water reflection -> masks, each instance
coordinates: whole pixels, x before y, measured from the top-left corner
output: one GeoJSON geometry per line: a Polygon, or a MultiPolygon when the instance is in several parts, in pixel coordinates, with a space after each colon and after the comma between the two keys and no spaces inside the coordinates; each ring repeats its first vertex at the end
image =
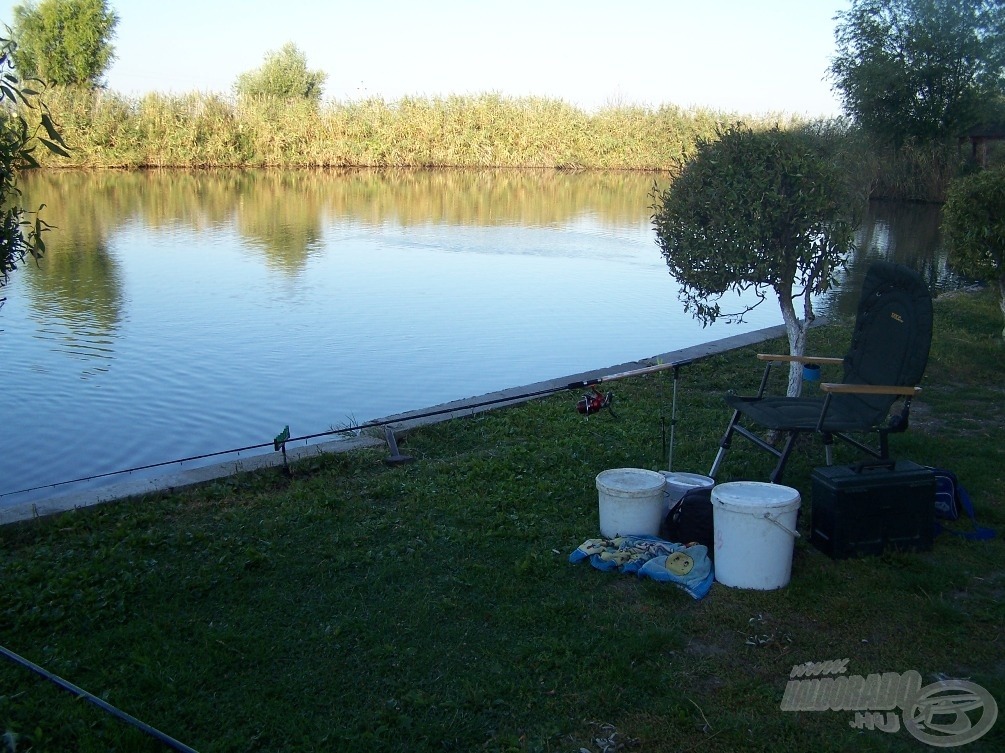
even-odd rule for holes
{"type": "Polygon", "coordinates": [[[262,253],[269,266],[288,275],[297,275],[303,270],[310,256],[322,249],[322,228],[327,192],[323,183],[309,173],[283,171],[270,173],[243,173],[225,190],[232,190],[235,197],[240,197],[234,208],[235,229],[250,247],[262,253]]]}
{"type": "Polygon", "coordinates": [[[29,202],[45,196],[48,204],[73,212],[66,199],[74,196],[74,204],[114,221],[140,216],[150,228],[181,220],[196,227],[230,218],[243,201],[250,212],[273,210],[277,195],[291,202],[305,199],[335,217],[352,218],[375,227],[391,221],[407,226],[429,222],[472,225],[564,223],[587,207],[605,222],[616,224],[647,216],[652,176],[629,172],[584,172],[541,170],[359,170],[282,171],[278,170],[48,171],[27,174],[24,185],[29,202]]]}
{"type": "MultiPolygon", "coordinates": [[[[618,364],[781,322],[777,308],[761,306],[743,327],[718,325],[705,329],[683,312],[654,238],[650,222],[651,174],[542,171],[215,171],[33,172],[24,183],[26,206],[46,203],[45,218],[60,229],[48,237],[49,251],[38,268],[29,264],[14,276],[0,324],[0,345],[9,378],[47,395],[43,404],[0,395],[0,410],[22,438],[0,461],[0,506],[13,490],[270,440],[288,423],[294,433],[315,432],[450,400],[618,364]],[[30,448],[61,446],[66,452],[39,465],[30,448]]],[[[852,258],[843,290],[823,304],[839,311],[853,311],[864,270],[871,258],[892,258],[916,266],[940,286],[948,276],[938,237],[938,207],[875,205],[860,236],[864,251],[852,258]]]]}
{"type": "MultiPolygon", "coordinates": [[[[401,229],[397,243],[426,248],[438,244],[441,234],[472,228],[507,227],[573,227],[582,222],[613,228],[637,227],[640,233],[651,234],[649,218],[653,177],[645,174],[533,170],[457,171],[411,170],[294,171],[276,170],[41,172],[29,174],[24,182],[26,206],[46,203],[45,218],[59,229],[48,236],[49,251],[38,274],[26,275],[40,334],[79,356],[101,360],[111,352],[122,313],[123,291],[119,264],[109,244],[132,223],[147,231],[168,233],[181,229],[210,244],[214,233],[237,233],[243,250],[286,278],[298,278],[325,246],[326,228],[337,227],[346,237],[401,229]]],[[[820,314],[853,315],[861,282],[871,261],[880,258],[902,262],[920,271],[935,291],[959,284],[949,269],[939,233],[939,205],[877,202],[870,206],[838,289],[819,302],[820,314]]],[[[519,243],[490,249],[492,253],[591,255],[581,244],[569,249],[554,240],[547,247],[529,249],[519,243]]],[[[478,251],[478,244],[460,244],[460,250],[478,251]]]]}
{"type": "Polygon", "coordinates": [[[122,292],[117,265],[103,245],[60,249],[57,243],[45,260],[45,273],[28,275],[28,286],[33,305],[32,317],[38,324],[38,338],[47,342],[51,349],[88,363],[81,374],[90,375],[108,368],[102,362],[112,360],[122,312],[122,292]]]}
{"type": "Polygon", "coordinates": [[[873,261],[880,260],[894,261],[910,267],[920,273],[934,293],[959,286],[962,281],[948,268],[948,254],[942,242],[940,231],[941,205],[909,202],[871,202],[861,227],[856,236],[856,251],[848,260],[847,268],[840,276],[840,287],[821,302],[820,313],[853,317],[858,303],[858,294],[868,268],[873,261]]]}
{"type": "Polygon", "coordinates": [[[108,219],[91,201],[71,202],[65,184],[51,194],[54,205],[75,205],[71,216],[58,216],[46,206],[41,215],[57,228],[46,234],[47,253],[39,263],[39,269],[24,274],[28,295],[32,302],[32,318],[37,324],[37,336],[49,349],[67,355],[83,364],[81,376],[88,377],[107,369],[113,355],[123,310],[123,294],[120,270],[107,245],[108,219]]]}
{"type": "Polygon", "coordinates": [[[90,238],[96,246],[106,242],[110,232],[132,220],[154,231],[178,224],[200,231],[234,224],[250,250],[263,254],[272,268],[297,275],[320,246],[324,220],[341,220],[372,229],[393,225],[407,228],[431,225],[466,226],[558,226],[588,214],[604,227],[648,221],[651,177],[635,173],[582,173],[542,170],[449,171],[415,170],[290,171],[282,170],[224,170],[202,171],[170,171],[32,172],[24,182],[26,203],[47,203],[46,217],[59,227],[90,238]]]}

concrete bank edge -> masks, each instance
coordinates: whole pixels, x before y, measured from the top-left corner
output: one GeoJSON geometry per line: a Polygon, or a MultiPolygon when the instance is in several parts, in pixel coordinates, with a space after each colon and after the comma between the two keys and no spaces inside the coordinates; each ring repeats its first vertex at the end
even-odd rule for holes
{"type": "MultiPolygon", "coordinates": [[[[780,337],[785,336],[785,325],[778,325],[751,332],[732,336],[645,359],[458,400],[424,409],[389,416],[383,419],[397,433],[420,427],[529,401],[527,394],[552,389],[559,390],[571,383],[605,377],[662,363],[686,363],[780,337]],[[422,415],[436,411],[434,416],[422,415]]],[[[167,493],[207,483],[236,474],[283,465],[283,457],[279,451],[188,469],[150,478],[130,480],[102,487],[0,508],[0,525],[12,523],[140,496],[167,493]]],[[[357,449],[384,445],[385,441],[372,437],[362,435],[349,439],[337,440],[299,447],[287,447],[289,462],[320,454],[351,451],[357,449]]],[[[819,319],[814,322],[815,327],[824,323],[819,319]]]]}

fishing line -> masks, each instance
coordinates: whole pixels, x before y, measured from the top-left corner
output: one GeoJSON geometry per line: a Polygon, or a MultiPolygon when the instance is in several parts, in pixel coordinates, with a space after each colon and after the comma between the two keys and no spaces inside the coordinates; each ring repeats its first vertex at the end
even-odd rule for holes
{"type": "MultiPolygon", "coordinates": [[[[547,395],[589,387],[610,381],[673,369],[676,395],[676,378],[679,367],[693,362],[689,359],[684,361],[661,363],[656,365],[551,387],[481,401],[411,413],[393,418],[382,418],[342,428],[292,437],[288,433],[288,428],[272,441],[190,456],[91,475],[0,493],[0,498],[141,471],[199,460],[272,447],[276,451],[285,451],[285,444],[360,431],[366,429],[383,427],[400,421],[427,418],[445,414],[462,412],[502,403],[514,402],[547,395]]],[[[671,454],[673,441],[673,418],[671,424],[671,454]]]]}
{"type": "Polygon", "coordinates": [[[120,720],[134,727],[180,753],[198,753],[194,749],[113,706],[102,699],[86,691],[0,645],[0,654],[9,660],[35,673],[63,689],[89,702],[120,720]]]}
{"type": "Polygon", "coordinates": [[[176,464],[180,464],[185,462],[269,447],[274,443],[269,442],[244,447],[201,454],[173,460],[164,461],[86,476],[22,489],[14,491],[0,493],[0,498],[25,493],[87,481],[95,480],[128,473],[176,464]]]}

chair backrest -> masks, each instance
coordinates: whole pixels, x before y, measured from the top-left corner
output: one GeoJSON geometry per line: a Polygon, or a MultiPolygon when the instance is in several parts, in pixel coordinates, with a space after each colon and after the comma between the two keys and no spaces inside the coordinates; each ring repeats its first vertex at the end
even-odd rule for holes
{"type": "MultiPolygon", "coordinates": [[[[844,382],[858,384],[910,386],[919,384],[927,365],[932,335],[933,315],[931,293],[920,276],[908,267],[890,262],[876,261],[868,270],[864,281],[851,344],[845,359],[844,382]]],[[[896,398],[883,396],[867,396],[858,398],[882,420],[896,398]]]]}

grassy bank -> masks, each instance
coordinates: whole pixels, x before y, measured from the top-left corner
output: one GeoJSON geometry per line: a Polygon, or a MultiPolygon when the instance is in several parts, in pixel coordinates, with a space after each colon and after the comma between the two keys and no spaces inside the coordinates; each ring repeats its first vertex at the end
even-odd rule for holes
{"type": "MultiPolygon", "coordinates": [[[[0,530],[0,643],[201,751],[315,750],[601,751],[599,737],[643,751],[916,750],[923,746],[907,734],[852,729],[850,712],[781,712],[779,705],[793,664],[848,658],[848,674],[919,671],[927,684],[939,675],[971,679],[1005,702],[1003,540],[972,544],[943,533],[932,552],[834,562],[799,540],[789,587],[775,592],[736,591],[717,584],[700,603],[672,587],[568,564],[568,552],[597,532],[596,473],[615,466],[663,467],[658,417],[669,414],[671,387],[668,374],[615,383],[617,415],[580,416],[569,394],[413,431],[402,448],[418,462],[390,469],[379,451],[313,459],[295,468],[291,479],[279,472],[240,477],[187,493],[129,501],[0,530]]],[[[983,523],[1005,531],[1005,387],[996,298],[984,293],[937,300],[934,350],[910,431],[891,442],[899,456],[955,469],[969,487],[983,523]]],[[[0,663],[0,724],[7,749],[42,751],[160,750],[158,744],[10,663],[0,663]]],[[[750,348],[690,365],[681,371],[674,469],[706,472],[728,416],[720,395],[729,388],[754,389],[760,374],[750,348]]],[[[809,471],[822,460],[815,441],[799,448],[785,482],[803,492],[802,531],[809,530],[809,471]]],[[[766,477],[769,459],[737,446],[720,480],[766,477]]],[[[841,353],[847,345],[847,323],[812,331],[813,352],[841,353]]],[[[1002,721],[967,751],[1001,750],[1005,740],[1002,721]]]]}
{"type": "Polygon", "coordinates": [[[392,102],[376,99],[326,104],[319,107],[305,101],[240,103],[217,94],[149,95],[137,99],[114,93],[55,88],[48,90],[45,98],[73,153],[69,160],[40,155],[47,165],[81,167],[221,167],[225,166],[332,167],[465,167],[574,168],[672,170],[689,155],[699,137],[714,137],[717,125],[739,117],[732,114],[673,107],[611,106],[590,114],[560,100],[534,97],[514,98],[491,94],[437,98],[408,97],[392,102]]]}

